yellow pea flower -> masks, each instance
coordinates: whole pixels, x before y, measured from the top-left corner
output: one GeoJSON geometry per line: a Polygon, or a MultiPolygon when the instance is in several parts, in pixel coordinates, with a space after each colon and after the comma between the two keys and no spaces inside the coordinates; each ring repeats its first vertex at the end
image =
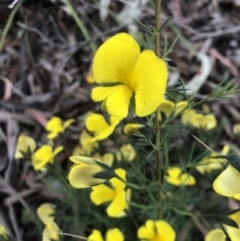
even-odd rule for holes
{"type": "Polygon", "coordinates": [[[217,121],[215,116],[213,115],[215,114],[206,114],[206,115],[199,113],[197,113],[193,110],[188,110],[184,112],[182,116],[182,123],[185,124],[189,124],[199,129],[210,130],[216,127],[217,125],[217,121]]]}
{"type": "Polygon", "coordinates": [[[102,115],[94,113],[93,113],[89,115],[86,120],[86,128],[90,131],[94,133],[94,138],[92,139],[92,143],[93,142],[105,139],[112,134],[115,128],[119,123],[121,119],[117,118],[112,116],[110,119],[111,124],[109,125],[106,121],[102,115]]]}
{"type": "Polygon", "coordinates": [[[113,163],[114,159],[114,155],[111,153],[107,153],[102,156],[101,157],[99,153],[97,153],[92,157],[95,159],[99,160],[108,166],[111,167],[113,163]]]}
{"type": "Polygon", "coordinates": [[[233,127],[233,132],[235,135],[239,135],[240,133],[240,124],[235,124],[233,127]]]}
{"type": "Polygon", "coordinates": [[[230,164],[228,164],[227,168],[222,172],[220,174],[214,181],[213,184],[213,188],[215,192],[223,196],[230,197],[231,197],[240,201],[240,184],[239,186],[240,180],[240,172],[230,164]]]}
{"type": "Polygon", "coordinates": [[[36,150],[32,156],[32,163],[33,167],[36,171],[41,169],[46,165],[49,163],[52,164],[54,161],[54,157],[63,150],[63,146],[60,146],[55,149],[50,145],[44,145],[37,150],[36,150]]]}
{"type": "Polygon", "coordinates": [[[208,233],[205,237],[204,241],[226,241],[226,236],[223,231],[222,229],[214,229],[209,232],[208,233]]]}
{"type": "MultiPolygon", "coordinates": [[[[124,210],[125,209],[127,200],[126,199],[126,190],[125,192],[126,183],[116,177],[114,177],[109,180],[110,185],[111,183],[111,188],[108,186],[104,184],[100,184],[93,187],[92,186],[92,191],[90,195],[91,200],[95,205],[99,205],[106,202],[111,202],[107,208],[106,210],[109,217],[118,217],[124,210]]],[[[118,176],[124,180],[126,180],[126,171],[120,168],[115,170],[115,172],[118,176]]]]}
{"type": "Polygon", "coordinates": [[[74,119],[70,119],[62,123],[62,120],[58,117],[54,116],[47,122],[46,126],[46,130],[49,132],[50,132],[47,136],[48,139],[52,139],[56,138],[59,134],[63,133],[67,127],[75,121],[74,119]]]}
{"type": "Polygon", "coordinates": [[[39,218],[44,224],[44,225],[48,225],[47,224],[52,222],[53,220],[54,222],[54,216],[53,216],[55,212],[55,205],[54,205],[50,203],[43,203],[45,204],[41,204],[37,209],[37,214],[39,218]]]}
{"type": "MultiPolygon", "coordinates": [[[[106,234],[106,238],[105,241],[124,241],[124,236],[122,232],[117,228],[111,228],[113,229],[109,229],[106,234]]],[[[100,231],[98,230],[93,230],[91,234],[88,236],[87,241],[104,241],[104,240],[100,231]]]]}
{"type": "Polygon", "coordinates": [[[166,88],[166,84],[168,76],[168,72],[167,65],[164,60],[157,57],[152,50],[148,50],[140,51],[140,48],[136,41],[127,33],[120,33],[110,38],[98,48],[93,61],[93,75],[97,84],[107,84],[104,86],[93,88],[92,95],[92,99],[95,101],[104,101],[108,113],[112,116],[116,116],[124,118],[128,115],[128,111],[131,98],[134,96],[135,104],[135,114],[140,117],[146,116],[152,114],[160,104],[163,98],[166,88]]]}
{"type": "Polygon", "coordinates": [[[159,107],[159,111],[164,113],[167,118],[173,110],[174,114],[175,115],[176,115],[182,111],[187,107],[188,103],[187,101],[180,101],[176,103],[173,102],[166,99],[164,99],[161,103],[159,107]]]}
{"type": "Polygon", "coordinates": [[[0,238],[3,237],[5,241],[6,240],[8,239],[8,234],[4,226],[2,225],[0,225],[0,238]]]}
{"type": "MultiPolygon", "coordinates": [[[[232,219],[238,226],[238,228],[234,227],[224,224],[223,225],[231,241],[239,241],[240,233],[240,211],[238,211],[228,216],[228,218],[232,219]]],[[[214,229],[209,232],[205,238],[205,241],[224,241],[226,240],[226,236],[223,231],[224,230],[218,229],[214,229]]]]}
{"type": "Polygon", "coordinates": [[[95,137],[90,136],[86,130],[83,130],[80,135],[79,140],[79,142],[80,146],[78,146],[74,149],[73,154],[74,155],[84,155],[89,156],[94,150],[98,148],[98,142],[93,142],[94,138],[95,137]]]}
{"type": "Polygon", "coordinates": [[[181,169],[178,167],[169,167],[167,171],[167,175],[165,177],[166,181],[171,184],[176,186],[185,185],[194,185],[196,182],[195,178],[192,176],[186,173],[182,173],[181,169]]]}
{"type": "Polygon", "coordinates": [[[173,228],[172,228],[170,224],[163,220],[159,220],[155,221],[151,220],[147,220],[144,226],[141,226],[138,230],[137,234],[138,238],[142,241],[146,240],[151,241],[175,241],[176,238],[176,234],[173,228]]]}
{"type": "Polygon", "coordinates": [[[60,232],[59,228],[55,222],[53,220],[52,222],[47,224],[44,229],[43,232],[43,236],[42,241],[48,241],[55,240],[59,240],[59,232],[60,232]]]}
{"type": "Polygon", "coordinates": [[[68,177],[71,186],[81,189],[90,187],[106,181],[108,179],[102,178],[94,177],[95,175],[108,172],[109,175],[113,174],[115,174],[108,170],[111,168],[107,169],[104,169],[104,164],[106,168],[107,168],[107,165],[106,165],[99,160],[95,160],[95,159],[83,156],[71,156],[70,159],[74,164],[71,168],[68,177]]]}
{"type": "Polygon", "coordinates": [[[43,231],[43,236],[42,240],[44,241],[59,240],[59,228],[55,222],[54,221],[55,205],[54,205],[50,203],[44,203],[39,206],[37,210],[37,214],[39,218],[43,223],[45,226],[44,230],[43,231]]]}
{"type": "Polygon", "coordinates": [[[117,152],[116,155],[118,161],[122,161],[122,159],[123,159],[130,162],[134,160],[136,156],[136,152],[134,148],[131,144],[125,144],[120,147],[120,151],[117,152]]]}
{"type": "Polygon", "coordinates": [[[225,163],[226,165],[226,159],[220,158],[213,158],[214,156],[221,155],[226,155],[229,153],[230,147],[229,145],[225,145],[220,153],[211,153],[211,155],[207,157],[204,158],[200,161],[198,166],[196,166],[196,170],[200,172],[202,174],[209,173],[214,170],[222,168],[225,163]]]}
{"type": "Polygon", "coordinates": [[[26,154],[28,154],[30,151],[30,154],[33,153],[36,148],[36,143],[34,139],[28,136],[21,134],[18,138],[15,151],[15,156],[14,154],[15,159],[19,159],[24,157],[23,153],[26,154]]]}

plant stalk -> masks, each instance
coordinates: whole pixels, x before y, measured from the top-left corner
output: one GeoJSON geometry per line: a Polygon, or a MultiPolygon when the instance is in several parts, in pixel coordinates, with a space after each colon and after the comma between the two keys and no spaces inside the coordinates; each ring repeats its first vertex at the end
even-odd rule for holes
{"type": "MultiPolygon", "coordinates": [[[[156,143],[157,150],[156,151],[156,156],[157,172],[159,184],[159,188],[161,188],[162,177],[161,173],[162,163],[160,149],[160,125],[159,112],[159,108],[157,108],[157,110],[155,112],[155,117],[156,143]]],[[[155,42],[155,53],[157,57],[160,57],[160,32],[157,31],[160,29],[160,22],[161,4],[161,0],[155,0],[155,26],[154,30],[155,42]]],[[[158,218],[161,219],[162,215],[162,206],[160,197],[159,196],[160,203],[159,201],[158,214],[158,218]]]]}

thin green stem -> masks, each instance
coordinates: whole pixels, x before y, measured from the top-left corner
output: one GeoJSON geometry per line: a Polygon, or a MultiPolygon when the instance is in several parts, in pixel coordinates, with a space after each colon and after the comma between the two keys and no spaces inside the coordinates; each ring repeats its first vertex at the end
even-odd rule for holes
{"type": "MultiPolygon", "coordinates": [[[[78,26],[82,33],[84,37],[87,41],[91,41],[90,35],[89,34],[83,23],[79,17],[78,17],[77,13],[74,9],[72,5],[69,0],[63,0],[64,4],[67,6],[70,11],[71,14],[78,26]]],[[[93,53],[94,55],[97,49],[96,45],[92,42],[90,42],[90,45],[89,43],[91,49],[93,53]]]]}
{"type": "MultiPolygon", "coordinates": [[[[159,145],[160,141],[160,127],[159,108],[158,108],[155,113],[155,122],[156,140],[156,144],[157,148],[156,153],[156,157],[157,171],[158,175],[159,187],[161,187],[162,178],[161,173],[162,164],[161,157],[160,149],[159,145]]],[[[155,29],[154,33],[155,39],[155,52],[156,56],[160,57],[160,35],[159,31],[160,27],[160,22],[161,4],[161,0],[155,0],[155,29]]],[[[158,211],[158,215],[159,219],[161,218],[162,214],[162,210],[161,203],[159,203],[158,211]]]]}

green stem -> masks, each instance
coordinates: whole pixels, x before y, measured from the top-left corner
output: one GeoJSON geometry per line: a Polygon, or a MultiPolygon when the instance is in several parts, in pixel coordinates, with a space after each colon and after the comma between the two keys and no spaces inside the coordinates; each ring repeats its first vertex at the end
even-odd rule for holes
{"type": "MultiPolygon", "coordinates": [[[[64,4],[69,8],[71,14],[78,26],[82,33],[84,37],[87,41],[91,41],[90,35],[89,34],[83,23],[79,17],[78,17],[77,13],[74,9],[72,5],[69,0],[63,0],[64,4]]],[[[90,42],[90,47],[93,53],[94,55],[97,49],[96,45],[92,42],[90,42]]]]}
{"type": "MultiPolygon", "coordinates": [[[[155,120],[156,140],[156,144],[157,148],[156,153],[156,157],[157,171],[158,175],[159,187],[161,187],[161,183],[162,179],[161,172],[162,163],[160,150],[159,146],[160,140],[160,125],[159,112],[159,108],[158,108],[155,113],[155,120]]],[[[161,4],[161,0],[155,0],[155,29],[154,33],[155,39],[155,52],[156,56],[160,57],[160,34],[158,30],[160,29],[160,20],[161,4]]],[[[160,219],[161,219],[162,213],[161,201],[159,197],[158,217],[160,219]]]]}

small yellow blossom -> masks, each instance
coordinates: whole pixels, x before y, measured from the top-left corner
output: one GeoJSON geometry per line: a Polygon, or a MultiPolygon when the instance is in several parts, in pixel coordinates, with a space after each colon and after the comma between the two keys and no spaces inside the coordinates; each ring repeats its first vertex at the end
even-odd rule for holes
{"type": "Polygon", "coordinates": [[[55,205],[54,205],[50,203],[43,203],[45,204],[41,204],[37,209],[37,214],[39,218],[44,224],[44,225],[48,225],[47,224],[52,222],[53,220],[54,222],[54,216],[53,216],[55,212],[55,205]]]}
{"type": "Polygon", "coordinates": [[[238,228],[227,225],[223,225],[230,238],[231,241],[239,241],[240,233],[240,211],[239,211],[237,212],[236,212],[228,216],[231,219],[238,225],[238,228]]]}
{"type": "Polygon", "coordinates": [[[117,116],[124,119],[127,116],[131,98],[134,96],[135,106],[135,114],[140,117],[146,116],[152,114],[160,104],[163,98],[166,88],[166,84],[168,76],[168,72],[167,65],[164,60],[159,58],[150,50],[145,50],[141,52],[140,48],[136,41],[128,34],[124,33],[120,33],[110,38],[100,46],[95,55],[93,62],[93,74],[95,81],[99,84],[107,84],[104,86],[93,88],[92,95],[92,99],[95,101],[104,101],[108,113],[112,116],[117,116]]]}
{"type": "Polygon", "coordinates": [[[240,201],[240,184],[239,186],[240,180],[240,172],[230,164],[228,164],[227,168],[222,172],[220,174],[214,181],[213,183],[213,187],[214,191],[223,196],[230,197],[234,198],[240,201]]]}
{"type": "Polygon", "coordinates": [[[187,107],[188,103],[187,101],[182,101],[175,103],[171,101],[164,99],[161,103],[159,107],[159,111],[164,113],[167,118],[169,116],[171,112],[174,112],[174,115],[176,115],[183,111],[186,107],[187,107]]]}
{"type": "MultiPolygon", "coordinates": [[[[126,183],[116,177],[114,177],[109,180],[110,185],[111,183],[111,188],[108,186],[104,184],[100,184],[93,187],[92,186],[92,191],[90,196],[91,200],[95,205],[99,205],[106,202],[111,202],[107,208],[106,210],[109,217],[118,217],[124,210],[126,206],[127,199],[126,198],[126,190],[125,192],[126,183]]],[[[124,180],[126,180],[126,171],[120,168],[115,170],[115,172],[118,176],[124,180]]]]}
{"type": "Polygon", "coordinates": [[[98,148],[98,142],[93,142],[94,137],[90,136],[86,130],[83,130],[80,135],[79,140],[79,142],[80,146],[78,146],[74,149],[73,154],[74,155],[84,155],[89,156],[94,150],[98,148]]]}
{"type": "Polygon", "coordinates": [[[75,121],[74,119],[70,119],[62,123],[62,120],[58,117],[54,116],[47,122],[46,126],[46,130],[49,132],[50,132],[47,136],[48,139],[52,139],[56,138],[59,134],[63,133],[67,127],[75,121]]]}
{"type": "Polygon", "coordinates": [[[15,159],[19,159],[24,157],[23,154],[27,155],[29,152],[29,154],[33,153],[36,148],[36,143],[34,139],[28,136],[24,135],[20,135],[18,138],[16,147],[15,152],[15,159]]]}
{"type": "Polygon", "coordinates": [[[200,161],[198,166],[196,166],[196,170],[200,172],[202,174],[209,173],[214,170],[222,168],[225,163],[226,165],[226,159],[220,158],[214,158],[214,156],[221,155],[226,155],[229,153],[230,147],[229,145],[225,145],[220,153],[211,153],[211,155],[207,157],[204,158],[200,161]]]}
{"type": "Polygon", "coordinates": [[[0,225],[0,240],[1,238],[2,237],[7,240],[8,238],[8,234],[4,226],[2,225],[0,225]]]}
{"type": "Polygon", "coordinates": [[[59,240],[59,230],[60,232],[59,228],[55,222],[54,221],[52,222],[47,224],[44,229],[43,232],[43,236],[42,241],[48,241],[55,240],[59,240]]]}
{"type": "Polygon", "coordinates": [[[235,135],[239,135],[240,133],[240,124],[235,124],[233,127],[233,132],[235,135]]]}
{"type": "Polygon", "coordinates": [[[148,241],[175,241],[176,237],[176,234],[174,230],[171,226],[170,224],[163,220],[159,220],[155,221],[151,220],[147,220],[144,226],[141,226],[138,230],[137,235],[140,240],[143,241],[147,240],[148,241]]]}
{"type": "MultiPolygon", "coordinates": [[[[124,241],[124,236],[122,232],[117,228],[111,228],[113,229],[109,229],[106,234],[106,238],[105,241],[124,241]]],[[[91,234],[88,237],[87,241],[104,241],[104,240],[100,231],[98,230],[93,230],[91,234]]]]}
{"type": "Polygon", "coordinates": [[[123,159],[130,162],[134,160],[136,156],[136,152],[134,148],[131,144],[125,144],[120,147],[120,151],[117,152],[116,155],[118,161],[122,161],[122,159],[123,159]]]}
{"type": "MultiPolygon", "coordinates": [[[[106,173],[107,171],[103,166],[105,165],[107,168],[107,166],[99,160],[95,160],[95,159],[83,156],[71,156],[70,159],[74,164],[71,168],[68,177],[71,186],[82,189],[84,188],[88,188],[92,186],[106,181],[106,179],[105,178],[101,178],[95,177],[94,176],[100,173],[106,173]]],[[[109,174],[111,175],[110,171],[109,174]]]]}
{"type": "MultiPolygon", "coordinates": [[[[229,237],[231,241],[239,241],[240,233],[240,211],[238,211],[228,216],[228,218],[232,219],[238,226],[238,228],[234,227],[224,224],[223,225],[225,229],[225,230],[229,237]]],[[[226,241],[226,236],[223,231],[224,230],[218,229],[214,229],[209,232],[205,238],[205,241],[226,241]]]]}
{"type": "Polygon", "coordinates": [[[55,222],[54,220],[55,206],[55,205],[49,203],[45,203],[41,205],[40,205],[37,210],[37,214],[39,218],[43,223],[45,226],[44,230],[43,231],[43,236],[42,240],[44,241],[59,240],[59,228],[55,222]]]}
{"type": "Polygon", "coordinates": [[[50,145],[44,145],[37,150],[36,150],[32,156],[32,163],[33,167],[36,171],[41,169],[46,165],[49,163],[51,164],[54,162],[54,158],[57,154],[63,150],[63,146],[60,146],[53,150],[53,147],[50,145]]]}
{"type": "Polygon", "coordinates": [[[204,241],[226,241],[226,236],[223,231],[222,229],[214,229],[210,231],[205,237],[204,241]]]}
{"type": "Polygon", "coordinates": [[[92,142],[101,140],[105,139],[112,134],[115,128],[119,123],[121,119],[117,118],[112,116],[110,119],[110,125],[108,124],[102,115],[94,113],[92,113],[87,117],[86,124],[86,128],[90,131],[94,133],[94,137],[92,140],[92,142]]]}
{"type": "Polygon", "coordinates": [[[97,153],[92,157],[95,159],[99,160],[108,166],[111,167],[114,161],[114,155],[111,153],[107,153],[102,156],[101,157],[99,153],[97,153]]]}
{"type": "Polygon", "coordinates": [[[182,116],[182,123],[186,125],[190,125],[189,124],[199,129],[210,130],[216,127],[217,125],[217,120],[214,114],[206,114],[206,115],[199,113],[197,113],[193,110],[188,110],[184,112],[182,116]]]}
{"type": "Polygon", "coordinates": [[[183,185],[194,185],[196,182],[195,178],[192,176],[186,173],[182,173],[181,169],[178,167],[169,167],[167,171],[167,175],[165,177],[166,181],[171,184],[174,185],[178,186],[183,185]]]}

